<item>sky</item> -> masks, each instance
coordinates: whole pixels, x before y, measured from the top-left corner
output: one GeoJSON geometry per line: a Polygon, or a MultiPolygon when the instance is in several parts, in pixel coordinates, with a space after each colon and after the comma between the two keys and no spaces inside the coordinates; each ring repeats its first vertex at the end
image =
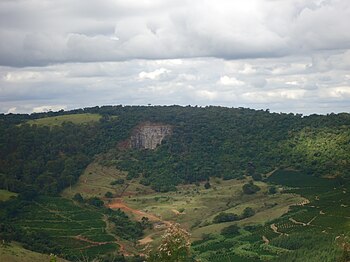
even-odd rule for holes
{"type": "Polygon", "coordinates": [[[0,113],[27,113],[107,105],[196,105],[200,106],[215,105],[231,107],[246,107],[287,113],[320,114],[350,112],[350,0],[145,0],[0,0],[0,113]]]}

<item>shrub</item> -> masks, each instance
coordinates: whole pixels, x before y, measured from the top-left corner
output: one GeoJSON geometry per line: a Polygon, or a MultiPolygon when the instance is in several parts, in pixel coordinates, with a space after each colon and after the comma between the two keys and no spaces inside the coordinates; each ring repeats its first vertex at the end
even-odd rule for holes
{"type": "Polygon", "coordinates": [[[213,222],[214,223],[221,223],[226,222],[235,221],[239,220],[239,216],[237,214],[231,213],[227,213],[221,212],[221,213],[214,217],[213,222]]]}
{"type": "Polygon", "coordinates": [[[211,186],[209,182],[207,182],[204,184],[204,188],[207,189],[211,188],[211,186]]]}
{"type": "Polygon", "coordinates": [[[120,179],[122,178],[116,180],[111,182],[110,185],[120,185],[125,183],[124,179],[120,179]]]}
{"type": "Polygon", "coordinates": [[[105,193],[105,197],[109,198],[113,198],[113,194],[109,191],[105,193]]]}
{"type": "Polygon", "coordinates": [[[79,203],[83,203],[84,201],[84,200],[81,194],[80,193],[76,193],[73,197],[73,200],[79,202],[79,203]]]}
{"type": "Polygon", "coordinates": [[[241,219],[247,218],[255,215],[255,212],[252,208],[248,207],[246,208],[245,208],[241,216],[241,219]]]}
{"type": "Polygon", "coordinates": [[[244,184],[242,188],[244,193],[247,194],[253,194],[259,191],[260,191],[260,187],[259,187],[256,185],[252,183],[247,183],[249,184],[244,184]]]}

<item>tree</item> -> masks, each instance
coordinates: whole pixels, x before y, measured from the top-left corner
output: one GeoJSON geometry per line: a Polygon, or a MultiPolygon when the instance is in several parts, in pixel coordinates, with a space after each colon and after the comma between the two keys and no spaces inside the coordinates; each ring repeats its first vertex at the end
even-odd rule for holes
{"type": "Polygon", "coordinates": [[[179,224],[172,224],[166,231],[162,238],[162,242],[157,249],[150,252],[147,261],[150,262],[174,262],[191,261],[190,242],[190,234],[184,229],[180,228],[179,224]]]}
{"type": "Polygon", "coordinates": [[[250,217],[255,215],[255,211],[251,208],[250,207],[246,207],[243,211],[242,215],[241,216],[242,219],[250,217]]]}
{"type": "Polygon", "coordinates": [[[113,193],[112,193],[109,191],[105,193],[105,197],[108,198],[113,198],[113,193]]]}
{"type": "Polygon", "coordinates": [[[239,216],[237,214],[231,213],[226,213],[222,212],[220,213],[216,216],[214,217],[213,222],[214,223],[219,223],[235,221],[239,220],[239,216]]]}
{"type": "Polygon", "coordinates": [[[259,191],[260,191],[260,187],[256,186],[258,185],[253,184],[253,182],[249,182],[251,183],[244,184],[242,188],[244,193],[247,194],[253,194],[259,191]]]}
{"type": "Polygon", "coordinates": [[[211,188],[211,186],[209,182],[207,182],[204,184],[204,188],[207,189],[211,188]]]}
{"type": "Polygon", "coordinates": [[[76,193],[73,197],[73,200],[79,202],[79,203],[83,203],[84,201],[84,200],[81,194],[80,193],[76,193]]]}
{"type": "Polygon", "coordinates": [[[277,190],[275,186],[271,186],[270,188],[269,186],[268,192],[269,194],[273,194],[277,193],[277,190]]]}

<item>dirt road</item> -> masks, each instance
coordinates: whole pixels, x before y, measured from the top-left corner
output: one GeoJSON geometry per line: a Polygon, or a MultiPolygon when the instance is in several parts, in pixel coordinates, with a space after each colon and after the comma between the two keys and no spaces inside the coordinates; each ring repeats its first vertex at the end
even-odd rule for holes
{"type": "Polygon", "coordinates": [[[134,209],[130,207],[125,204],[122,198],[116,198],[109,204],[108,205],[109,208],[114,209],[121,209],[121,210],[126,212],[131,213],[138,219],[136,220],[141,220],[143,216],[144,217],[147,217],[150,221],[157,222],[161,222],[169,226],[171,225],[171,222],[162,220],[162,219],[153,214],[134,209]]]}

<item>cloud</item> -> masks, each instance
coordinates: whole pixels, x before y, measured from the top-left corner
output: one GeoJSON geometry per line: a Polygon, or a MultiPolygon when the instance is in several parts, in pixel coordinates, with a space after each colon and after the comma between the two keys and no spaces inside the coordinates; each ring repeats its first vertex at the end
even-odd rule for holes
{"type": "Polygon", "coordinates": [[[45,106],[34,107],[32,111],[34,114],[34,112],[37,113],[52,111],[55,111],[64,110],[68,107],[64,105],[43,105],[45,106]]]}
{"type": "Polygon", "coordinates": [[[219,83],[226,86],[240,86],[244,85],[244,82],[239,80],[234,77],[229,77],[225,75],[220,78],[219,83]]]}
{"type": "Polygon", "coordinates": [[[69,0],[55,1],[47,0],[13,1],[5,0],[0,2],[0,112],[29,112],[52,109],[71,108],[110,104],[146,104],[215,105],[260,108],[268,108],[272,111],[299,112],[306,114],[349,111],[350,61],[350,35],[347,28],[350,23],[350,2],[346,0],[255,0],[239,1],[219,0],[215,1],[205,0],[155,0],[151,1],[119,0],[94,1],[90,0],[69,0]]]}
{"type": "Polygon", "coordinates": [[[350,79],[346,65],[347,51],[332,54],[321,52],[312,56],[263,59],[225,60],[213,58],[209,58],[162,60],[133,60],[120,62],[72,63],[54,65],[43,67],[28,67],[24,68],[0,67],[0,112],[6,112],[13,111],[16,106],[16,112],[29,112],[59,108],[70,109],[97,105],[116,104],[146,105],[150,103],[154,105],[159,104],[202,105],[219,105],[233,107],[268,108],[272,111],[282,112],[319,113],[342,112],[347,110],[350,103],[349,91],[350,79]],[[315,70],[313,56],[326,57],[327,64],[322,72],[315,70]],[[343,66],[331,67],[340,57],[344,58],[343,66]]]}
{"type": "Polygon", "coordinates": [[[151,72],[147,72],[141,71],[143,72],[139,73],[139,77],[141,80],[146,79],[153,79],[151,80],[159,79],[163,74],[170,73],[171,71],[167,69],[163,68],[159,68],[151,72]]]}
{"type": "Polygon", "coordinates": [[[31,1],[1,1],[0,6],[0,61],[3,66],[41,66],[54,63],[122,61],[132,59],[164,59],[198,57],[213,57],[227,59],[233,59],[267,57],[276,57],[308,53],[321,50],[333,50],[348,49],[350,45],[350,36],[347,32],[350,18],[350,2],[346,0],[288,0],[282,1],[260,0],[238,1],[220,0],[215,1],[203,0],[189,1],[185,0],[173,1],[168,0],[158,1],[139,1],[109,0],[97,3],[83,0],[65,1],[35,0],[31,1]]]}

